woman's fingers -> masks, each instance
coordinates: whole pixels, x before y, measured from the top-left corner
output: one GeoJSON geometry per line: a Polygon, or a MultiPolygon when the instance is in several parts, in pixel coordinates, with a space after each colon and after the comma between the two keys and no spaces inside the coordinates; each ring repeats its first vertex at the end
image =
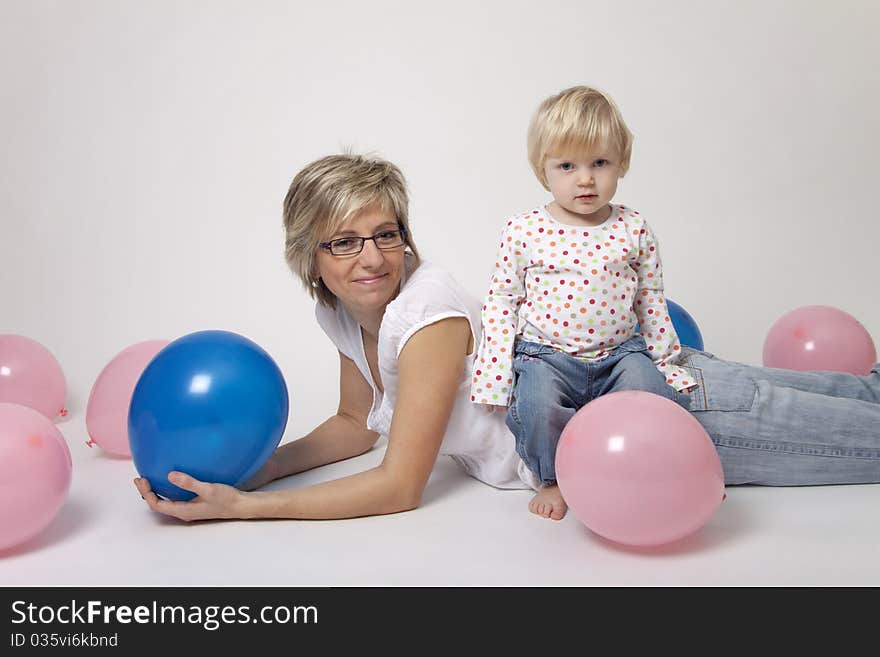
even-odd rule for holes
{"type": "Polygon", "coordinates": [[[173,484],[183,489],[194,493],[199,496],[203,496],[211,490],[211,484],[202,482],[187,474],[177,471],[173,471],[168,474],[168,480],[173,484]]]}
{"type": "Polygon", "coordinates": [[[227,485],[202,482],[187,474],[175,471],[168,474],[168,480],[175,486],[196,494],[195,498],[189,501],[173,501],[160,498],[151,490],[149,482],[144,478],[136,478],[134,482],[139,492],[151,510],[186,521],[238,517],[230,514],[238,496],[245,494],[227,485]]]}
{"type": "Polygon", "coordinates": [[[142,498],[152,507],[158,499],[156,495],[152,491],[149,482],[144,478],[139,478],[134,479],[135,485],[142,498]]]}
{"type": "MultiPolygon", "coordinates": [[[[151,510],[183,520],[189,520],[193,518],[190,508],[190,502],[171,501],[160,498],[153,492],[148,481],[144,478],[136,478],[134,481],[136,488],[151,510]]],[[[187,485],[192,486],[193,481],[196,485],[205,485],[182,473],[175,473],[191,480],[187,485]]]]}

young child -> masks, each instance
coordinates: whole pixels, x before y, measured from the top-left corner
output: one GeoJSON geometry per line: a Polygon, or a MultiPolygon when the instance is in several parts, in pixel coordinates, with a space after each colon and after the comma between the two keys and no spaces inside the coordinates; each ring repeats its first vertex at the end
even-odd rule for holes
{"type": "Polygon", "coordinates": [[[555,460],[557,443],[565,425],[578,409],[598,396],[619,390],[640,390],[655,393],[687,406],[684,391],[694,385],[687,372],[675,364],[681,350],[664,299],[660,254],[653,233],[639,213],[623,205],[611,204],[619,180],[628,170],[633,138],[613,100],[599,90],[581,86],[567,89],[545,100],[535,112],[528,130],[528,159],[540,183],[553,195],[553,202],[511,217],[506,224],[482,312],[482,338],[473,369],[472,402],[507,408],[507,425],[514,434],[518,454],[542,485],[528,507],[535,514],[560,520],[568,509],[556,483],[555,460]]]}

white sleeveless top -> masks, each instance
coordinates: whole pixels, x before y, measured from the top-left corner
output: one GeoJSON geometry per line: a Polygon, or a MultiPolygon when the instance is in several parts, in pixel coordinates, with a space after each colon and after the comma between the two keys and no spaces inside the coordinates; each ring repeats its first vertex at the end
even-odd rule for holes
{"type": "MultiPolygon", "coordinates": [[[[460,385],[450,419],[440,449],[440,454],[452,457],[471,476],[494,487],[508,489],[539,489],[540,483],[516,454],[514,439],[506,425],[504,411],[490,412],[487,406],[474,404],[470,400],[470,378],[477,346],[480,342],[480,305],[443,269],[423,261],[417,269],[404,278],[398,296],[387,305],[380,328],[378,339],[378,366],[384,389],[384,395],[376,386],[366,359],[360,327],[339,302],[335,310],[319,303],[316,307],[317,322],[341,353],[352,360],[373,390],[373,402],[367,423],[368,428],[383,435],[389,434],[397,397],[398,375],[398,357],[410,337],[426,326],[450,317],[465,317],[470,325],[474,342],[474,352],[466,356],[460,385]]],[[[430,386],[430,375],[423,380],[430,386]]]]}

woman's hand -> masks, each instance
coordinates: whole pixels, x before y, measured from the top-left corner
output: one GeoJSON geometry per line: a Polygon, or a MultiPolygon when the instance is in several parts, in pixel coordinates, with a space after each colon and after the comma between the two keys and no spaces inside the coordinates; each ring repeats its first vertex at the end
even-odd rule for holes
{"type": "Polygon", "coordinates": [[[159,498],[151,489],[148,481],[144,478],[134,478],[135,486],[151,510],[186,521],[218,519],[241,518],[241,506],[246,494],[229,485],[202,482],[184,473],[174,471],[168,474],[168,480],[173,484],[185,490],[195,493],[197,497],[190,501],[172,501],[159,498]]]}

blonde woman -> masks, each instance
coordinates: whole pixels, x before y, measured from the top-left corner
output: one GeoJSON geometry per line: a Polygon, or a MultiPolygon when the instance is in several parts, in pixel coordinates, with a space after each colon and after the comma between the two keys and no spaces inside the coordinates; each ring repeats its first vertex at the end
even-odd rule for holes
{"type": "Polygon", "coordinates": [[[283,205],[287,263],[316,300],[316,319],[339,352],[340,400],[337,413],[304,437],[281,446],[246,488],[255,488],[275,479],[368,452],[381,434],[389,436],[383,463],[368,471],[313,486],[266,492],[244,492],[228,486],[200,482],[180,472],[168,476],[174,484],[199,495],[189,503],[160,500],[142,477],[134,482],[152,509],[187,520],[214,518],[343,518],[400,512],[416,508],[439,453],[451,456],[473,477],[498,488],[526,488],[537,486],[517,455],[501,416],[469,402],[469,376],[479,335],[480,307],[445,270],[420,260],[409,226],[407,190],[399,168],[384,160],[353,155],[333,155],[311,163],[294,177],[283,205]]]}

